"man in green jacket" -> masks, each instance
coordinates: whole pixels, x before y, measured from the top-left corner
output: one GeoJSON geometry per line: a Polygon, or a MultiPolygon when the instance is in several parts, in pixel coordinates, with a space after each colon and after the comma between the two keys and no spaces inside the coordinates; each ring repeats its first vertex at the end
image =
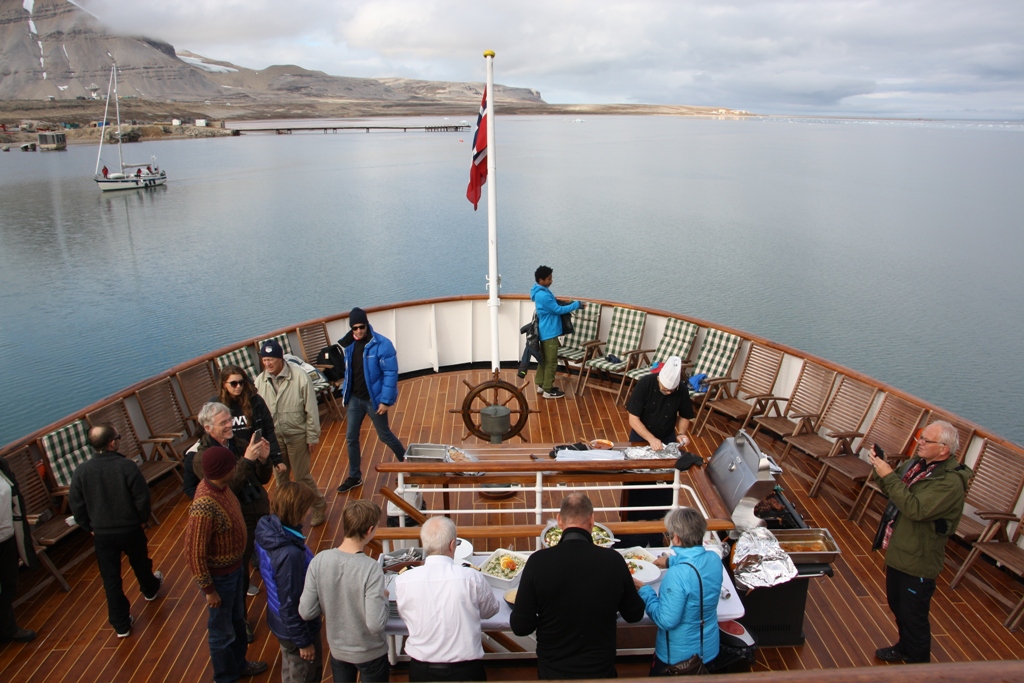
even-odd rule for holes
{"type": "Polygon", "coordinates": [[[927,426],[917,439],[917,454],[896,471],[882,458],[869,451],[869,457],[874,470],[874,478],[890,502],[882,519],[875,545],[885,550],[887,600],[897,625],[899,638],[895,645],[876,650],[876,658],[889,662],[925,663],[930,661],[931,637],[929,619],[930,601],[935,589],[935,579],[942,570],[947,538],[955,532],[963,512],[965,494],[973,472],[954,458],[959,446],[956,429],[948,422],[940,421],[927,426]]]}

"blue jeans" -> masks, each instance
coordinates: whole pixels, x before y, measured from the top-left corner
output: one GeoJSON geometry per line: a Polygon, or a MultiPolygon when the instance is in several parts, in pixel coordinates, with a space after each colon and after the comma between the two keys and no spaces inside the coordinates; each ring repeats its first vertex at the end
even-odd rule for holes
{"type": "Polygon", "coordinates": [[[243,578],[243,567],[230,574],[223,576],[213,576],[214,587],[221,599],[221,606],[217,608],[209,608],[208,627],[208,640],[215,683],[226,683],[238,680],[244,667],[247,648],[243,578]]]}
{"type": "Polygon", "coordinates": [[[390,669],[388,655],[384,654],[376,659],[359,663],[351,663],[338,660],[330,655],[330,661],[334,683],[355,683],[357,671],[362,674],[361,679],[364,683],[385,683],[389,681],[390,669]]]}
{"type": "Polygon", "coordinates": [[[390,430],[387,413],[380,415],[376,413],[378,406],[367,400],[361,399],[352,394],[347,407],[347,426],[346,437],[348,449],[349,467],[349,478],[361,478],[361,458],[359,438],[361,425],[364,417],[369,416],[381,441],[393,451],[399,460],[404,459],[405,449],[401,442],[390,430]]]}

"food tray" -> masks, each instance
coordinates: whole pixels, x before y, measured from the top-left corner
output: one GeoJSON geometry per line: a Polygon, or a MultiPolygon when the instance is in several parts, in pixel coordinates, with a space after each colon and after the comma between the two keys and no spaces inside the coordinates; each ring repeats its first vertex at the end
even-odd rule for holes
{"type": "Polygon", "coordinates": [[[813,529],[781,529],[772,531],[782,548],[791,558],[795,564],[832,564],[841,552],[828,529],[819,528],[813,529]],[[796,543],[807,544],[816,543],[823,545],[823,549],[805,550],[788,550],[786,545],[796,543]]]}
{"type": "MultiPolygon", "coordinates": [[[[595,539],[595,544],[607,548],[612,546],[618,541],[609,528],[604,525],[599,523],[595,523],[595,527],[602,529],[607,535],[608,539],[602,543],[598,543],[595,539]]],[[[539,537],[543,548],[550,547],[546,539],[549,530],[558,526],[557,521],[552,519],[548,522],[546,526],[542,531],[539,537]]]]}
{"type": "Polygon", "coordinates": [[[518,586],[521,578],[522,572],[528,558],[526,555],[506,549],[498,549],[482,560],[478,566],[486,580],[493,586],[500,589],[505,590],[518,586]],[[518,568],[514,576],[508,579],[497,576],[487,573],[484,569],[493,559],[502,557],[507,555],[515,558],[518,564],[518,568]]]}
{"type": "Polygon", "coordinates": [[[409,445],[406,451],[405,457],[414,462],[445,462],[448,446],[449,445],[416,443],[409,445]]]}

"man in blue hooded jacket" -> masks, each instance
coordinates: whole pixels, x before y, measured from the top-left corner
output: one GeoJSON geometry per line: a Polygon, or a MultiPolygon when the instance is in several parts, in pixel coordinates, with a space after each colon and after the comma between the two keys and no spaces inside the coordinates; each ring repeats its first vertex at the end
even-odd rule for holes
{"type": "Polygon", "coordinates": [[[535,284],[531,291],[531,299],[534,301],[537,315],[541,350],[541,359],[535,374],[535,382],[538,391],[546,400],[564,397],[564,392],[554,385],[558,348],[558,337],[562,335],[561,315],[583,308],[584,304],[580,300],[564,305],[559,304],[549,288],[553,281],[553,271],[549,266],[541,265],[535,270],[535,284]]]}
{"type": "Polygon", "coordinates": [[[349,314],[350,332],[338,343],[344,348],[346,364],[343,401],[347,407],[347,426],[346,437],[348,449],[349,469],[348,476],[336,490],[341,494],[361,485],[360,427],[365,416],[369,415],[381,441],[393,451],[399,461],[404,460],[405,449],[401,442],[390,429],[387,412],[397,401],[398,368],[396,351],[391,341],[382,335],[374,332],[363,309],[356,307],[349,314]]]}

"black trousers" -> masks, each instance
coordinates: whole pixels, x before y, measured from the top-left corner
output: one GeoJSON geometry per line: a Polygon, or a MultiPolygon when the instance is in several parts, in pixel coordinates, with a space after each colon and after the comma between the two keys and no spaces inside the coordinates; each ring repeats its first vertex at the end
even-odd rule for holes
{"type": "Polygon", "coordinates": [[[935,580],[915,577],[887,566],[886,577],[887,600],[897,625],[899,637],[896,647],[906,661],[926,663],[930,661],[930,650],[931,638],[929,616],[930,602],[935,589],[935,580]]]}
{"type": "Polygon", "coordinates": [[[144,596],[154,596],[160,588],[160,580],[153,575],[152,562],[148,556],[147,536],[140,525],[131,531],[95,534],[94,545],[98,568],[102,578],[107,601],[109,623],[120,633],[127,631],[130,627],[130,604],[123,592],[121,569],[121,553],[126,554],[144,596]]]}
{"type": "Polygon", "coordinates": [[[440,681],[486,681],[486,670],[481,660],[473,660],[451,663],[429,663],[411,659],[409,666],[409,680],[414,683],[440,681]]]}
{"type": "Polygon", "coordinates": [[[0,637],[12,636],[18,629],[13,609],[13,602],[17,592],[19,565],[19,556],[17,546],[17,537],[13,536],[0,544],[0,637]]]}

